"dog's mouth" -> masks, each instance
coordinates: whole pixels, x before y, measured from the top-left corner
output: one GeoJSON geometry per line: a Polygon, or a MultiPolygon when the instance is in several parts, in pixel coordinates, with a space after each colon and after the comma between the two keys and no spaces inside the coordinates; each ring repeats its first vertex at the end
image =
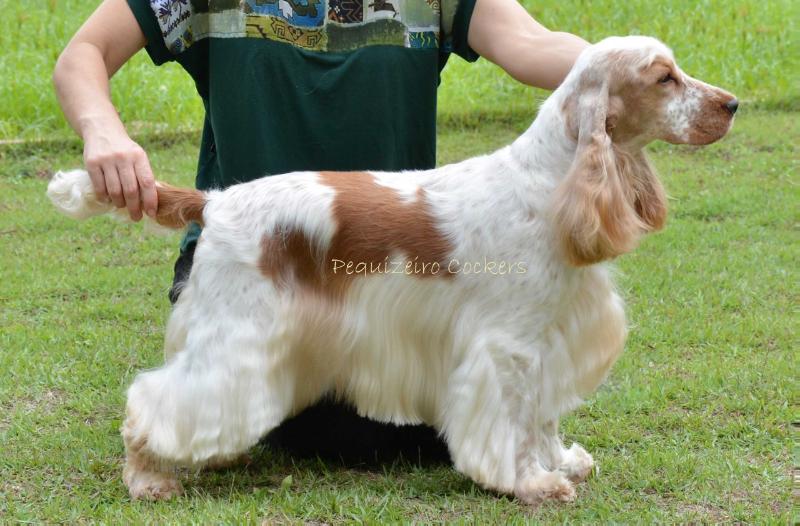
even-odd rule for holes
{"type": "Polygon", "coordinates": [[[696,119],[689,133],[688,144],[700,146],[713,143],[721,139],[731,130],[735,116],[731,114],[724,114],[723,111],[719,111],[710,117],[707,113],[701,113],[696,119]]]}

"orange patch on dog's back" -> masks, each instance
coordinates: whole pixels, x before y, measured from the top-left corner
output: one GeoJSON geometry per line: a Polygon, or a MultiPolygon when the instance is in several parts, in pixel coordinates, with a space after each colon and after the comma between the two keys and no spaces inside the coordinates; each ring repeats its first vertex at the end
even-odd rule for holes
{"type": "Polygon", "coordinates": [[[404,199],[396,190],[377,183],[373,175],[363,172],[321,172],[321,183],[336,189],[333,205],[333,216],[337,226],[328,255],[328,259],[372,265],[382,264],[394,253],[401,253],[420,270],[412,273],[418,277],[430,277],[436,275],[429,271],[434,262],[443,267],[439,274],[444,275],[444,265],[452,249],[451,243],[440,231],[432,214],[423,189],[418,189],[414,200],[404,199]]]}
{"type": "Polygon", "coordinates": [[[268,235],[264,236],[261,243],[262,249],[258,264],[261,273],[272,280],[280,287],[285,287],[292,281],[303,283],[315,289],[321,288],[324,277],[320,263],[315,256],[314,246],[302,231],[280,228],[268,235]]]}
{"type": "Polygon", "coordinates": [[[336,228],[327,250],[320,250],[320,242],[309,238],[303,231],[280,228],[264,238],[259,266],[262,273],[284,287],[292,280],[317,292],[336,296],[355,278],[366,275],[398,272],[389,259],[401,253],[410,266],[401,265],[401,269],[411,269],[404,274],[420,278],[452,276],[447,271],[447,261],[453,246],[438,227],[423,189],[419,188],[413,199],[404,198],[397,190],[377,183],[373,175],[365,172],[320,172],[320,183],[333,189],[335,193],[331,211],[336,228]]]}

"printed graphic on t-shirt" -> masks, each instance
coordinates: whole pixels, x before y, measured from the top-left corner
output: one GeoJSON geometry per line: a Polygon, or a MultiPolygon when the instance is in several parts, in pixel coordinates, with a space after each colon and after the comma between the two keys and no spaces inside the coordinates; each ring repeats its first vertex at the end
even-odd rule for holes
{"type": "Polygon", "coordinates": [[[252,17],[264,17],[263,15],[280,18],[295,26],[306,27],[320,27],[324,25],[325,15],[325,8],[324,3],[320,0],[252,0],[245,3],[244,10],[250,13],[252,17]]]}
{"type": "Polygon", "coordinates": [[[439,48],[442,44],[441,30],[447,33],[452,26],[457,0],[446,1],[434,0],[150,0],[151,7],[156,15],[167,48],[174,54],[180,53],[197,41],[206,38],[263,38],[283,42],[309,50],[335,52],[351,51],[369,45],[389,45],[424,49],[439,48]]]}

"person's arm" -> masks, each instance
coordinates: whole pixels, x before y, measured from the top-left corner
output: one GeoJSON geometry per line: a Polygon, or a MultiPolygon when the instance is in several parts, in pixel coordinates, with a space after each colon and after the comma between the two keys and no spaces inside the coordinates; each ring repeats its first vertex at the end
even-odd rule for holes
{"type": "Polygon", "coordinates": [[[142,205],[148,216],[156,216],[157,200],[154,179],[147,155],[142,148],[129,137],[111,101],[109,79],[123,64],[146,44],[146,39],[126,0],[105,0],[77,32],[61,54],[54,69],[53,80],[58,98],[67,120],[84,142],[84,162],[98,197],[102,200],[110,199],[119,209],[126,206],[132,219],[139,220],[142,216],[142,205]]]}
{"type": "Polygon", "coordinates": [[[515,0],[477,0],[470,23],[468,37],[469,46],[482,56],[501,67],[514,78],[526,84],[547,89],[555,89],[565,78],[578,56],[590,44],[581,38],[568,33],[551,31],[535,21],[525,9],[515,0]]]}

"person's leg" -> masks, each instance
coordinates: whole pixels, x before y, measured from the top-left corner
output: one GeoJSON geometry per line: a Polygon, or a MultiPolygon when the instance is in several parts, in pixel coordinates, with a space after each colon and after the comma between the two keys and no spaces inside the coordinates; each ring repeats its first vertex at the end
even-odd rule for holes
{"type": "Polygon", "coordinates": [[[184,286],[189,277],[195,252],[196,243],[191,243],[183,250],[182,250],[174,265],[174,273],[173,282],[168,294],[170,303],[174,305],[177,301],[184,286]]]}

